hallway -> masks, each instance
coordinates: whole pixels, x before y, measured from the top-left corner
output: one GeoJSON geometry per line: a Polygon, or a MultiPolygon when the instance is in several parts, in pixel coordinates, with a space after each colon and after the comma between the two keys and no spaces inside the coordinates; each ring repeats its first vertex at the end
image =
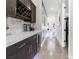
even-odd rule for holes
{"type": "Polygon", "coordinates": [[[43,46],[34,58],[35,59],[68,59],[67,56],[68,58],[68,53],[67,48],[64,48],[60,47],[59,43],[58,42],[54,36],[51,40],[50,36],[48,37],[47,38],[43,46]]]}

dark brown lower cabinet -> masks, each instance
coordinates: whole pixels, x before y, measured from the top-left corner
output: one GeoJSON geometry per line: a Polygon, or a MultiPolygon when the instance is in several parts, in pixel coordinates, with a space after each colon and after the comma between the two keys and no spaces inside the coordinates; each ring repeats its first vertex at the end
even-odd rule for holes
{"type": "Polygon", "coordinates": [[[14,59],[27,59],[28,53],[28,49],[29,51],[28,46],[26,46],[24,47],[18,51],[19,52],[14,55],[14,59]]]}
{"type": "Polygon", "coordinates": [[[37,52],[37,35],[35,35],[31,37],[22,41],[15,44],[11,46],[6,48],[6,59],[33,59],[37,52]]]}

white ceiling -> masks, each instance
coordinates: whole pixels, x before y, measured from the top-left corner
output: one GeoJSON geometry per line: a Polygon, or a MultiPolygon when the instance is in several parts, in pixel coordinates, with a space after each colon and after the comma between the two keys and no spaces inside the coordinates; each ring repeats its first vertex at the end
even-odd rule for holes
{"type": "Polygon", "coordinates": [[[58,10],[61,6],[62,1],[61,3],[61,1],[63,0],[43,0],[44,5],[48,16],[50,17],[57,14],[58,10]]]}

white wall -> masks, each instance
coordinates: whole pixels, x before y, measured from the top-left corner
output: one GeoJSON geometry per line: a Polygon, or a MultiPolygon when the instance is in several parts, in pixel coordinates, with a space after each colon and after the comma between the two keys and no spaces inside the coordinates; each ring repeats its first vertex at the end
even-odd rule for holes
{"type": "Polygon", "coordinates": [[[62,5],[58,12],[57,18],[56,21],[57,26],[56,27],[57,38],[61,46],[64,47],[66,46],[66,42],[64,42],[66,39],[66,31],[63,30],[66,29],[66,20],[63,19],[67,16],[69,16],[66,14],[68,14],[67,10],[68,12],[68,6],[67,4],[67,9],[64,9],[64,5],[65,7],[68,2],[67,1],[65,2],[62,1],[62,5]],[[60,23],[59,20],[59,15],[60,17],[60,23]]]}
{"type": "Polygon", "coordinates": [[[64,1],[62,4],[62,46],[65,47],[66,45],[66,41],[65,43],[66,39],[66,31],[64,31],[66,28],[66,20],[64,18],[66,17],[65,13],[66,14],[65,10],[67,9],[64,9],[65,5],[64,1]]]}
{"type": "Polygon", "coordinates": [[[59,42],[61,46],[63,46],[62,43],[63,42],[62,39],[62,9],[60,8],[59,12],[58,10],[58,15],[56,17],[56,37],[59,42]],[[60,23],[59,20],[59,15],[60,17],[60,23]]]}
{"type": "Polygon", "coordinates": [[[35,28],[38,29],[42,29],[42,20],[43,22],[41,13],[42,11],[42,5],[41,7],[42,3],[42,0],[32,0],[36,7],[36,21],[35,28]]]}
{"type": "MultiPolygon", "coordinates": [[[[70,0],[68,1],[69,5],[67,6],[69,6],[67,10],[70,10],[66,12],[69,12],[69,43],[68,41],[69,45],[68,44],[69,48],[68,46],[68,52],[69,56],[68,54],[69,59],[73,59],[73,7],[72,2],[73,4],[72,0],[70,0]]],[[[62,47],[62,43],[61,45],[62,41],[62,26],[61,28],[62,25],[59,21],[59,15],[61,15],[62,11],[61,13],[61,9],[60,8],[58,15],[56,17],[56,35],[58,40],[62,47]]],[[[62,19],[61,20],[62,22],[62,19]]]]}
{"type": "Polygon", "coordinates": [[[73,59],[73,1],[71,0],[69,0],[69,59],[73,59]]]}

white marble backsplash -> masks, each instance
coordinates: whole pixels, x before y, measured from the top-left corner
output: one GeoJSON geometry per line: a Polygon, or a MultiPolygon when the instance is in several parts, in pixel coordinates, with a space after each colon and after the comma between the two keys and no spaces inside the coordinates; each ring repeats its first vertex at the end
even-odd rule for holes
{"type": "Polygon", "coordinates": [[[7,17],[6,22],[6,23],[9,28],[6,33],[13,33],[22,32],[23,30],[23,24],[29,24],[29,22],[25,22],[19,19],[10,17],[7,17]]]}

